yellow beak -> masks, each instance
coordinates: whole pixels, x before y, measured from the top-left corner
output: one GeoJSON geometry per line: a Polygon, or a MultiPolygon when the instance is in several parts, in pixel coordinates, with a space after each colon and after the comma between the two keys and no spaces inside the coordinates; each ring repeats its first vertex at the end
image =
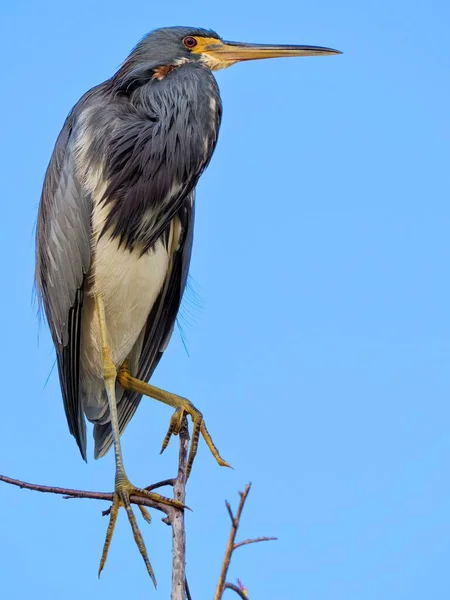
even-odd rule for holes
{"type": "Polygon", "coordinates": [[[243,61],[273,58],[290,57],[315,56],[321,56],[341,54],[341,52],[337,50],[325,47],[300,45],[283,45],[251,44],[225,41],[219,43],[216,39],[214,44],[209,44],[203,49],[203,53],[220,62],[228,62],[233,63],[243,61]]]}

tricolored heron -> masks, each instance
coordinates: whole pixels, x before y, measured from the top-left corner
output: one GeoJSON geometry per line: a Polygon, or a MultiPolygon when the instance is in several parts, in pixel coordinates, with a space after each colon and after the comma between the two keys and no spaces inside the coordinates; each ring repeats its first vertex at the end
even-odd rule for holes
{"type": "Polygon", "coordinates": [[[222,110],[218,87],[212,72],[242,61],[266,58],[331,55],[340,53],[327,47],[247,44],[223,41],[214,31],[187,27],[171,27],[150,32],[135,48],[112,78],[88,91],[74,106],[60,132],[45,176],[38,217],[36,248],[36,284],[55,344],[61,389],[69,428],[86,460],[86,436],[85,417],[94,424],[95,458],[102,457],[113,443],[116,467],[114,499],[99,571],[104,567],[119,507],[125,506],[136,541],[150,576],[154,577],[145,546],[130,505],[130,496],[149,497],[157,501],[181,506],[176,502],[132,485],[125,473],[119,437],[135,412],[143,394],[175,408],[164,447],[173,433],[178,434],[184,415],[191,415],[193,427],[187,470],[189,475],[201,433],[219,465],[226,465],[213,443],[200,412],[186,399],[147,384],[169,342],[186,283],[192,248],[195,186],[215,150],[222,110]]]}

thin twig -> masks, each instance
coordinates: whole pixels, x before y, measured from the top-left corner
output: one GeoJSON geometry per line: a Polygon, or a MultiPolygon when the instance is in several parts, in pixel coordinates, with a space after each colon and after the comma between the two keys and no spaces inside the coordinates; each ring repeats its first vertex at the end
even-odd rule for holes
{"type": "Polygon", "coordinates": [[[224,586],[234,547],[236,534],[238,529],[240,519],[245,502],[251,488],[251,483],[247,484],[243,493],[240,492],[240,500],[236,516],[234,517],[228,502],[225,503],[232,522],[231,529],[226,548],[225,554],[219,579],[215,593],[214,600],[221,600],[224,590],[224,586]]]}
{"type": "Polygon", "coordinates": [[[232,511],[231,507],[228,501],[225,501],[225,504],[229,515],[232,523],[234,523],[235,519],[235,518],[232,511]]]}
{"type": "Polygon", "coordinates": [[[274,537],[270,537],[262,536],[264,537],[260,537],[252,539],[247,539],[240,542],[234,544],[233,549],[234,550],[235,550],[240,547],[246,545],[253,543],[268,541],[275,541],[279,538],[274,537]]]}
{"type": "Polygon", "coordinates": [[[188,582],[186,577],[185,579],[185,585],[186,599],[188,600],[192,600],[192,596],[191,596],[189,587],[188,582]]]}
{"type": "Polygon", "coordinates": [[[233,590],[234,591],[239,595],[241,599],[246,600],[248,600],[248,598],[240,588],[234,584],[233,584],[226,582],[224,585],[224,590],[227,589],[233,590]]]}
{"type": "MultiPolygon", "coordinates": [[[[99,492],[79,490],[30,483],[8,477],[4,475],[0,475],[0,481],[25,489],[45,493],[49,493],[66,496],[70,498],[93,499],[113,502],[113,493],[99,492]]],[[[171,507],[159,503],[147,498],[131,496],[130,500],[132,504],[147,506],[161,511],[168,515],[171,507]]]]}
{"type": "Polygon", "coordinates": [[[145,488],[147,491],[151,491],[158,488],[166,486],[171,486],[173,487],[175,483],[175,479],[173,478],[169,478],[150,485],[145,488]]]}
{"type": "Polygon", "coordinates": [[[225,589],[230,589],[236,592],[242,599],[247,600],[247,596],[243,587],[240,587],[230,583],[226,582],[226,579],[233,552],[238,548],[242,546],[264,541],[276,540],[278,538],[272,537],[260,537],[251,539],[247,539],[240,542],[235,542],[237,531],[239,526],[242,513],[245,503],[251,488],[251,482],[245,486],[244,492],[239,492],[240,500],[235,517],[228,501],[225,502],[226,508],[231,520],[231,529],[227,543],[221,571],[214,597],[214,600],[221,600],[225,589]]]}

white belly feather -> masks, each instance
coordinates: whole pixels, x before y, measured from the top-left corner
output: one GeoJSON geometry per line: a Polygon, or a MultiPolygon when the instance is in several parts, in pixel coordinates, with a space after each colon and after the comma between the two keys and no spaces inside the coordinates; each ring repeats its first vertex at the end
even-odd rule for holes
{"type": "Polygon", "coordinates": [[[111,240],[107,232],[100,237],[106,209],[94,210],[93,219],[93,260],[88,278],[88,282],[83,309],[80,359],[83,406],[88,418],[99,419],[108,410],[104,388],[100,333],[94,298],[97,293],[103,300],[105,308],[107,342],[117,369],[130,354],[141,333],[170,268],[170,260],[167,250],[159,239],[152,250],[142,255],[138,246],[132,252],[119,246],[118,239],[111,240]]]}
{"type": "MultiPolygon", "coordinates": [[[[104,236],[97,246],[91,285],[88,298],[94,307],[94,295],[98,294],[103,300],[105,308],[107,339],[113,361],[119,367],[129,354],[146,322],[148,316],[165,280],[169,265],[169,258],[166,250],[161,241],[156,242],[155,250],[141,256],[138,248],[132,252],[118,247],[117,240],[110,241],[104,236]]],[[[98,366],[94,370],[98,376],[103,377],[103,370],[100,353],[101,347],[100,332],[96,315],[92,315],[88,320],[88,327],[83,326],[83,352],[93,356],[98,354],[98,366]],[[86,344],[97,351],[92,353],[87,349],[86,344]]],[[[85,316],[87,311],[83,310],[85,316]]]]}

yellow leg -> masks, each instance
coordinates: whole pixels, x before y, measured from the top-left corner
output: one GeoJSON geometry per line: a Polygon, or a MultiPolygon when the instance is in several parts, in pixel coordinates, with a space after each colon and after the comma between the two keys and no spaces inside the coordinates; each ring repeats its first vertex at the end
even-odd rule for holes
{"type": "MultiPolygon", "coordinates": [[[[105,311],[102,299],[98,296],[95,298],[101,336],[105,386],[110,410],[116,469],[114,498],[110,513],[110,518],[99,568],[99,575],[105,565],[117,518],[118,510],[122,505],[125,509],[133,532],[134,538],[145,563],[148,572],[156,587],[156,581],[152,567],[147,554],[146,547],[131,507],[130,497],[135,496],[152,499],[153,501],[179,508],[184,508],[181,503],[144,489],[138,488],[131,484],[124,469],[121,449],[115,392],[115,384],[117,375],[116,368],[111,359],[111,355],[107,342],[105,311]]],[[[141,513],[146,520],[150,521],[150,515],[144,507],[140,507],[141,513]]]]}
{"type": "Polygon", "coordinates": [[[220,466],[231,467],[220,455],[207,429],[201,412],[187,399],[161,389],[135,378],[131,374],[126,360],[119,370],[117,377],[119,384],[125,389],[148,396],[174,408],[175,411],[171,418],[168,431],[164,439],[161,452],[163,452],[167,446],[172,435],[177,435],[180,431],[184,415],[189,413],[193,422],[192,440],[187,465],[187,477],[189,477],[197,450],[200,433],[201,434],[214,457],[220,466]]]}

